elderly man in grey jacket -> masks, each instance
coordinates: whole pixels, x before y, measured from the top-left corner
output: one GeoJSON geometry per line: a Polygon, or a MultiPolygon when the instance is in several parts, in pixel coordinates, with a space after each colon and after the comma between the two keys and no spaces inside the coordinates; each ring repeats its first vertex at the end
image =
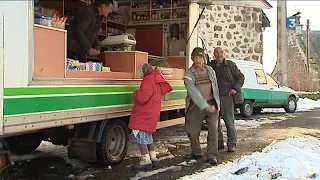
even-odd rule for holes
{"type": "MultiPolygon", "coordinates": [[[[243,102],[243,99],[241,89],[244,83],[245,78],[234,62],[225,59],[225,53],[223,47],[216,47],[214,51],[215,60],[209,62],[209,65],[215,70],[218,82],[220,99],[221,101],[221,107],[220,114],[224,121],[227,129],[228,141],[227,139],[228,152],[235,152],[234,148],[237,142],[236,130],[234,124],[234,105],[238,104],[243,102]]],[[[221,130],[220,119],[219,121],[219,149],[224,149],[223,135],[221,130]]]]}
{"type": "Polygon", "coordinates": [[[203,119],[205,119],[207,123],[208,127],[207,148],[207,162],[213,165],[217,164],[218,146],[218,123],[220,104],[219,93],[217,81],[216,77],[215,72],[211,67],[204,64],[204,56],[205,54],[203,48],[196,47],[191,54],[192,58],[193,64],[186,72],[184,78],[184,82],[187,90],[185,124],[185,131],[189,138],[191,143],[192,153],[185,158],[192,159],[197,159],[202,157],[202,153],[199,140],[203,119]]]}

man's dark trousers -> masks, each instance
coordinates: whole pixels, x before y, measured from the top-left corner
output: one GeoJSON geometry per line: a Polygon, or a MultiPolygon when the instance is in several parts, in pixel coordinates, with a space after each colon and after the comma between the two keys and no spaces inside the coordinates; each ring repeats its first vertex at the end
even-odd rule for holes
{"type": "MultiPolygon", "coordinates": [[[[235,117],[234,116],[234,103],[233,96],[220,96],[220,107],[221,105],[220,114],[221,118],[224,120],[227,130],[227,138],[228,136],[227,144],[229,148],[229,146],[233,147],[236,146],[237,140],[236,130],[234,124],[235,117]]],[[[219,147],[223,146],[223,136],[221,124],[221,121],[219,120],[218,128],[219,134],[219,147]]]]}

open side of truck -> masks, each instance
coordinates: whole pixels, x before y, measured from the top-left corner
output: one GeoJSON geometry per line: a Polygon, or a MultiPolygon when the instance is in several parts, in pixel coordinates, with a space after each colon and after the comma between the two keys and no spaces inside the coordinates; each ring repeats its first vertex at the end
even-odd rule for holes
{"type": "MultiPolygon", "coordinates": [[[[68,146],[68,154],[69,158],[85,160],[89,162],[96,162],[103,165],[114,165],[120,163],[124,158],[127,152],[129,136],[128,122],[133,103],[132,93],[140,86],[141,78],[136,78],[135,69],[130,70],[135,74],[131,78],[95,77],[67,77],[69,72],[75,73],[65,69],[66,57],[62,59],[63,69],[58,69],[64,73],[62,77],[38,76],[50,71],[50,65],[42,65],[48,63],[47,59],[59,53],[65,56],[65,52],[51,52],[42,46],[49,44],[42,41],[55,35],[48,34],[40,38],[38,32],[48,31],[48,33],[66,33],[66,31],[34,25],[34,1],[1,1],[0,5],[1,9],[0,18],[0,60],[0,129],[1,149],[6,149],[17,154],[23,154],[32,152],[44,141],[48,141],[54,144],[68,146]],[[36,48],[49,52],[45,59],[39,61],[39,53],[36,48]],[[17,13],[10,13],[9,8],[15,8],[17,13]],[[39,38],[42,42],[39,48],[39,38]]],[[[182,79],[173,77],[168,79],[174,90],[163,99],[162,109],[157,129],[184,123],[184,111],[186,91],[182,79]]],[[[0,151],[0,168],[10,165],[10,159],[8,151],[0,151]]],[[[52,68],[57,68],[56,62],[52,61],[52,68]]],[[[55,36],[62,39],[67,36],[55,36]]],[[[128,77],[131,73],[122,73],[128,77]]],[[[64,49],[66,44],[62,43],[64,49]]]]}

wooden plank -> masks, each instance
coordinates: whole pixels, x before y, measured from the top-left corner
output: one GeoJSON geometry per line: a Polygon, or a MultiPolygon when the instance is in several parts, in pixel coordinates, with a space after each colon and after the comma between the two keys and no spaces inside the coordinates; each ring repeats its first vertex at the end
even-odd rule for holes
{"type": "Polygon", "coordinates": [[[157,127],[157,129],[159,129],[172,126],[182,124],[186,123],[185,122],[185,117],[181,117],[183,118],[178,118],[170,120],[169,120],[158,122],[157,127]]]}

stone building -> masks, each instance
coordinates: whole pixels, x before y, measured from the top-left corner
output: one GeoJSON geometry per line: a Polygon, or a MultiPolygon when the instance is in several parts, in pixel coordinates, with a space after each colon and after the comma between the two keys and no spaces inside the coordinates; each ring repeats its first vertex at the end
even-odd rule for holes
{"type": "Polygon", "coordinates": [[[210,5],[212,6],[207,6],[203,14],[199,23],[200,35],[204,41],[209,54],[210,58],[213,58],[213,49],[217,46],[223,46],[225,49],[227,58],[233,58],[243,60],[250,60],[257,61],[262,63],[263,49],[263,32],[266,27],[270,27],[270,21],[266,16],[262,9],[257,8],[233,6],[227,5],[210,5]]]}
{"type": "MultiPolygon", "coordinates": [[[[310,32],[310,58],[314,60],[310,64],[310,72],[307,68],[306,41],[306,33],[304,30],[303,34],[300,34],[295,31],[287,30],[288,40],[288,53],[287,51],[288,57],[288,86],[293,89],[299,91],[319,91],[319,75],[320,57],[320,32],[310,32]]],[[[272,77],[276,77],[277,73],[277,69],[278,61],[272,73],[272,77]]]]}

